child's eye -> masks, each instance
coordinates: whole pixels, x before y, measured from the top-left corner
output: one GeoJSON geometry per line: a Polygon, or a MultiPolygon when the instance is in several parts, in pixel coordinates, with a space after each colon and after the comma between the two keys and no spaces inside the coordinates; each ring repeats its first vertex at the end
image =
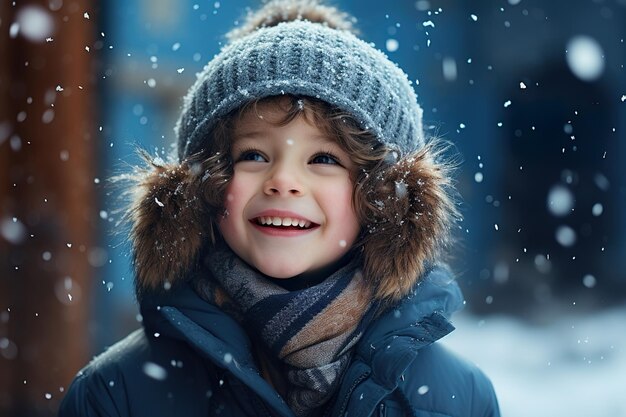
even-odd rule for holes
{"type": "Polygon", "coordinates": [[[318,154],[313,157],[310,162],[312,164],[323,164],[340,165],[338,158],[332,155],[327,153],[322,153],[324,154],[318,154]]]}
{"type": "Polygon", "coordinates": [[[249,150],[247,151],[243,151],[239,156],[237,159],[237,162],[242,161],[266,162],[267,162],[266,158],[259,152],[254,150],[249,150]]]}

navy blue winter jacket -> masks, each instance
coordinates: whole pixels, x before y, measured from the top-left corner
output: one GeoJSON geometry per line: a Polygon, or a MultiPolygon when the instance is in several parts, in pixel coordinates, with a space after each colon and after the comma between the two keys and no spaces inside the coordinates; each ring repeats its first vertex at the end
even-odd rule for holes
{"type": "MultiPolygon", "coordinates": [[[[184,285],[166,294],[146,296],[142,301],[143,328],[134,332],[97,357],[79,373],[69,388],[62,403],[59,416],[119,416],[148,417],[173,416],[261,416],[294,417],[293,413],[279,395],[261,376],[253,359],[249,338],[239,324],[216,307],[205,302],[188,286],[184,285]]],[[[372,323],[355,349],[352,361],[344,375],[339,389],[326,408],[325,416],[339,416],[498,417],[499,410],[492,384],[477,367],[459,358],[436,341],[454,329],[446,318],[461,306],[462,298],[459,288],[444,269],[436,268],[426,275],[413,295],[372,323]]]]}

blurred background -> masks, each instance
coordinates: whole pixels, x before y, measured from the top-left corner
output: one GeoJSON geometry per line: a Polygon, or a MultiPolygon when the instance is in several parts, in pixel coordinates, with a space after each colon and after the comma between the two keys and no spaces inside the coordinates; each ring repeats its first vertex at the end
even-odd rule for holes
{"type": "MultiPolygon", "coordinates": [[[[473,2],[446,0],[404,0],[386,3],[372,0],[339,0],[332,2],[355,16],[364,39],[374,43],[409,74],[424,110],[428,133],[452,141],[461,159],[456,183],[464,201],[453,266],[468,301],[465,311],[454,320],[459,329],[443,341],[485,370],[494,381],[504,416],[626,416],[626,401],[622,393],[626,372],[626,71],[626,0],[500,0],[473,2]]],[[[225,42],[223,35],[244,16],[248,7],[257,7],[259,0],[150,0],[97,2],[85,0],[1,1],[0,10],[0,416],[53,416],[72,377],[89,359],[140,325],[134,298],[127,237],[120,225],[120,190],[110,186],[107,180],[137,164],[136,146],[162,156],[170,153],[174,126],[184,95],[197,73],[225,42]]]]}

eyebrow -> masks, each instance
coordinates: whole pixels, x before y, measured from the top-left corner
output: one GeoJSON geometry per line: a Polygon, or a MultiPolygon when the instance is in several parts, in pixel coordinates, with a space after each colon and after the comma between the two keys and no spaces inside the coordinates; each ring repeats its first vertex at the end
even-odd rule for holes
{"type": "Polygon", "coordinates": [[[244,131],[243,133],[235,132],[233,135],[233,139],[236,140],[242,138],[251,138],[258,137],[263,135],[263,131],[244,131]]]}

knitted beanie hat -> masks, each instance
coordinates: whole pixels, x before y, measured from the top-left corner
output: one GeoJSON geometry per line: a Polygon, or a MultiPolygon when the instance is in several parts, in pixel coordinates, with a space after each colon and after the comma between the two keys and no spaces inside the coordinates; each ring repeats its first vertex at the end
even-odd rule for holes
{"type": "MultiPolygon", "coordinates": [[[[217,120],[251,100],[283,94],[302,95],[320,99],[354,116],[364,129],[370,131],[384,144],[405,154],[423,147],[422,110],[417,103],[414,91],[405,73],[372,45],[361,40],[348,30],[330,27],[326,21],[321,23],[297,19],[278,23],[274,26],[260,26],[231,42],[198,74],[197,80],[185,97],[183,110],[175,129],[177,136],[178,156],[180,161],[201,150],[217,120]]],[[[272,2],[264,8],[311,6],[312,1],[272,2]]]]}

